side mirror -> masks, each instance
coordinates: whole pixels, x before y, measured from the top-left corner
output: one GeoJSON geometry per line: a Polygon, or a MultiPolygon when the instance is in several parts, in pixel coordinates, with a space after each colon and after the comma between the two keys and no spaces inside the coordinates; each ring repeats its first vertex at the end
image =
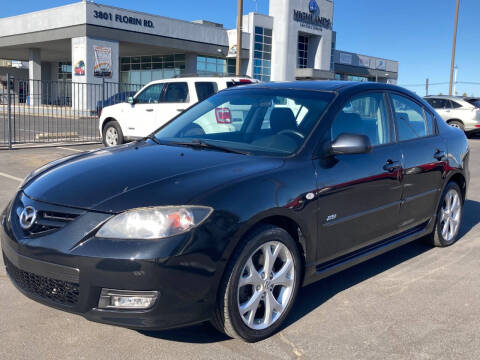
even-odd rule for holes
{"type": "Polygon", "coordinates": [[[358,154],[362,154],[371,152],[372,148],[369,138],[365,135],[345,133],[341,133],[333,142],[329,147],[328,152],[329,155],[337,155],[358,154]]]}
{"type": "Polygon", "coordinates": [[[135,100],[131,95],[127,100],[129,104],[133,105],[135,104],[135,100]]]}

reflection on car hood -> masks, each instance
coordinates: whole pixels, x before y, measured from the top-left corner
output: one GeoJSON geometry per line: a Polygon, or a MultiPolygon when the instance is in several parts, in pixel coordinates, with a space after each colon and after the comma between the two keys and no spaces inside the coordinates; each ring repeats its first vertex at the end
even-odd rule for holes
{"type": "Polygon", "coordinates": [[[139,143],[134,143],[118,147],[101,149],[94,152],[85,153],[56,164],[38,175],[23,187],[25,194],[33,199],[59,205],[116,213],[127,209],[146,206],[189,204],[198,195],[217,187],[232,183],[244,177],[267,171],[281,165],[283,161],[279,159],[268,159],[209,150],[202,150],[190,148],[158,145],[148,141],[139,143]]]}

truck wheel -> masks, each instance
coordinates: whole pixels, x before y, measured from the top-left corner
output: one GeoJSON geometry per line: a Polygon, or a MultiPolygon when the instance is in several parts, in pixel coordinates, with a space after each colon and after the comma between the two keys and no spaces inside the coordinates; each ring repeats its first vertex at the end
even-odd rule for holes
{"type": "Polygon", "coordinates": [[[105,125],[103,133],[103,142],[106,147],[110,147],[119,145],[123,143],[124,142],[123,133],[120,126],[117,121],[113,120],[114,121],[110,121],[105,125]]]}

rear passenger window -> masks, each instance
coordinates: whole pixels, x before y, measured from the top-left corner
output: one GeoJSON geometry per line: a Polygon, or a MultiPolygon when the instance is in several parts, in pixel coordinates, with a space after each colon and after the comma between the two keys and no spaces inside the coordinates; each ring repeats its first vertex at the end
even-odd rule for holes
{"type": "Polygon", "coordinates": [[[170,103],[181,103],[188,102],[188,86],[186,82],[173,82],[167,84],[167,89],[165,93],[163,102],[170,103]]]}
{"type": "Polygon", "coordinates": [[[382,93],[368,93],[352,98],[344,107],[336,117],[332,124],[331,131],[331,138],[333,142],[339,135],[343,133],[365,135],[370,139],[372,146],[385,144],[388,143],[390,138],[389,131],[387,114],[384,97],[382,93]]]}
{"type": "Polygon", "coordinates": [[[216,83],[212,82],[196,82],[195,85],[198,101],[200,102],[210,97],[216,93],[218,91],[216,83]]]}
{"type": "Polygon", "coordinates": [[[457,109],[455,108],[460,108],[463,106],[458,103],[454,101],[451,101],[452,107],[452,108],[457,109]]]}
{"type": "Polygon", "coordinates": [[[431,98],[427,98],[426,101],[435,109],[441,109],[450,108],[450,104],[447,100],[443,99],[431,98]]]}
{"type": "Polygon", "coordinates": [[[395,114],[398,136],[399,140],[402,141],[418,138],[425,137],[433,134],[433,122],[430,116],[426,117],[424,110],[420,105],[400,95],[392,94],[392,100],[395,114]]]}

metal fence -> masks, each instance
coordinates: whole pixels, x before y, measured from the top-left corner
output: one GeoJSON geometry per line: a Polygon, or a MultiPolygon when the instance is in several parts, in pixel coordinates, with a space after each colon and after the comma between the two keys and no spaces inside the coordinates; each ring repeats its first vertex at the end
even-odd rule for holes
{"type": "Polygon", "coordinates": [[[7,76],[7,81],[0,81],[0,147],[13,148],[17,144],[39,143],[77,143],[96,142],[101,140],[98,128],[98,117],[104,107],[127,101],[128,96],[133,96],[143,85],[107,82],[103,80],[101,84],[81,83],[66,81],[20,80],[7,76]]]}

